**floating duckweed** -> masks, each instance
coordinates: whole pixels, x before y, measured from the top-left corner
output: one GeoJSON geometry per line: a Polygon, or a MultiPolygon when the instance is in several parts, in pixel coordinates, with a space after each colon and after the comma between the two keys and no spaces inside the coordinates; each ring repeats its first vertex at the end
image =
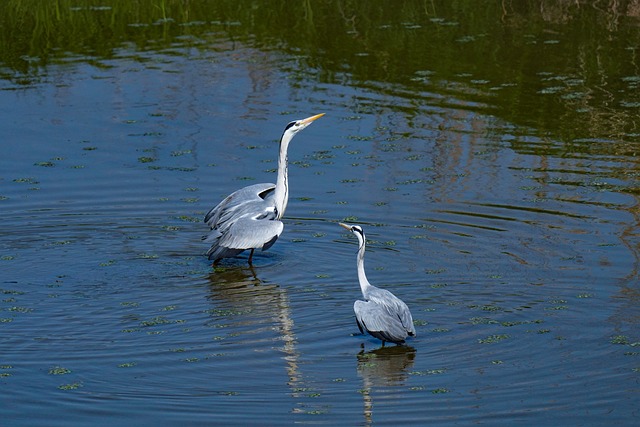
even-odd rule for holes
{"type": "Polygon", "coordinates": [[[137,363],[135,362],[129,362],[127,363],[123,363],[118,365],[118,368],[129,368],[135,366],[136,366],[137,363]]]}
{"type": "Polygon", "coordinates": [[[444,374],[447,370],[443,368],[439,369],[435,369],[420,371],[415,371],[409,372],[409,375],[421,376],[432,375],[444,374]]]}
{"type": "Polygon", "coordinates": [[[251,310],[224,309],[208,309],[210,310],[206,310],[206,313],[213,315],[224,317],[240,315],[248,314],[251,310]]]}
{"type": "Polygon", "coordinates": [[[210,353],[212,354],[207,354],[207,358],[216,357],[222,357],[227,355],[227,353],[210,353]]]}
{"type": "Polygon", "coordinates": [[[34,163],[35,166],[48,167],[52,167],[56,165],[52,162],[48,161],[43,161],[42,162],[38,162],[34,163]]]}
{"type": "Polygon", "coordinates": [[[440,394],[449,393],[449,390],[445,388],[438,388],[431,391],[432,394],[440,394]]]}
{"type": "Polygon", "coordinates": [[[120,305],[124,307],[138,307],[140,304],[138,302],[134,302],[126,301],[125,302],[121,302],[120,305]]]}
{"type": "Polygon", "coordinates": [[[201,222],[201,218],[198,218],[190,216],[182,215],[183,216],[178,216],[174,218],[187,222],[195,222],[193,223],[201,222]]]}
{"type": "Polygon", "coordinates": [[[610,342],[613,344],[625,345],[629,344],[629,341],[627,337],[623,335],[616,335],[611,338],[610,342]]]}
{"type": "Polygon", "coordinates": [[[172,151],[170,155],[173,157],[175,157],[182,156],[187,154],[191,154],[193,152],[190,150],[180,150],[176,151],[172,151]]]}
{"type": "Polygon", "coordinates": [[[154,162],[157,160],[151,157],[146,157],[142,156],[144,157],[139,157],[138,160],[141,163],[149,163],[154,162]]]}
{"type": "Polygon", "coordinates": [[[358,141],[370,141],[374,139],[372,136],[358,136],[352,135],[347,137],[348,139],[358,141]]]}
{"type": "Polygon", "coordinates": [[[36,179],[29,177],[25,177],[27,178],[17,178],[12,181],[18,183],[39,184],[39,181],[35,180],[36,179]]]}
{"type": "Polygon", "coordinates": [[[155,259],[159,257],[159,256],[155,254],[150,254],[142,253],[138,255],[139,258],[146,259],[155,259]]]}
{"type": "Polygon", "coordinates": [[[52,368],[50,368],[48,373],[51,375],[63,375],[71,373],[71,370],[62,367],[56,366],[52,368]]]}
{"type": "Polygon", "coordinates": [[[143,321],[141,322],[141,326],[148,327],[160,325],[173,323],[172,321],[162,316],[157,316],[149,320],[143,321]]]}
{"type": "Polygon", "coordinates": [[[66,384],[60,385],[58,388],[62,390],[74,390],[79,388],[82,387],[82,384],[77,382],[76,383],[66,384]]]}
{"type": "Polygon", "coordinates": [[[505,334],[501,334],[497,335],[491,335],[486,338],[482,339],[478,339],[478,343],[483,344],[493,344],[507,339],[510,338],[509,335],[505,334]]]}
{"type": "Polygon", "coordinates": [[[33,309],[25,307],[13,306],[8,309],[8,311],[13,312],[24,313],[28,313],[33,311],[33,309]]]}

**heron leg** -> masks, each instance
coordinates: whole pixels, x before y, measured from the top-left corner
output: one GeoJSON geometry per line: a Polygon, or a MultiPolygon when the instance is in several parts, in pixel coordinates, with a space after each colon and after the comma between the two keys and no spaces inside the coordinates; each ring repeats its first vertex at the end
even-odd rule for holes
{"type": "Polygon", "coordinates": [[[254,251],[254,248],[252,248],[249,256],[248,263],[251,267],[252,265],[252,259],[254,251]]]}

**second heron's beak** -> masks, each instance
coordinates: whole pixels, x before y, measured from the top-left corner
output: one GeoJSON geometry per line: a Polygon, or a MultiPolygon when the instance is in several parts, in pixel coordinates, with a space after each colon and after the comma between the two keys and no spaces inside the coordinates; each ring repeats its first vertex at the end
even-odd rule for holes
{"type": "Polygon", "coordinates": [[[340,226],[350,231],[351,231],[351,226],[348,225],[343,223],[338,223],[340,226]]]}
{"type": "Polygon", "coordinates": [[[302,120],[301,121],[302,124],[309,124],[314,121],[325,115],[325,113],[321,113],[304,119],[302,120]]]}

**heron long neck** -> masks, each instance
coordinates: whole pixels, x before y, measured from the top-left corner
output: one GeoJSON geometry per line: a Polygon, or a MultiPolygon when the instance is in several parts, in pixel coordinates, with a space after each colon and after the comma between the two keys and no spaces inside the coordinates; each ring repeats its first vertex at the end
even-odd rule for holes
{"type": "Polygon", "coordinates": [[[371,285],[368,281],[365,273],[364,264],[364,258],[366,247],[364,240],[359,237],[358,235],[360,246],[357,257],[357,264],[358,278],[362,293],[366,299],[366,292],[371,285]]]}
{"type": "Polygon", "coordinates": [[[286,209],[288,200],[288,159],[287,152],[289,143],[291,139],[286,132],[280,142],[280,146],[278,162],[277,178],[274,197],[275,206],[277,210],[277,217],[278,219],[282,218],[286,209]]]}

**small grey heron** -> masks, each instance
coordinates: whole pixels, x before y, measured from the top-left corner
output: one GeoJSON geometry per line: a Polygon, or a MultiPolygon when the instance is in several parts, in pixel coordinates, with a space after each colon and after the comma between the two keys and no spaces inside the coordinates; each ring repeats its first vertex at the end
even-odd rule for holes
{"type": "Polygon", "coordinates": [[[366,244],[366,239],[362,227],[355,225],[351,226],[343,223],[338,224],[351,232],[358,238],[359,246],[357,257],[357,268],[359,284],[365,301],[357,300],[354,304],[354,310],[358,327],[361,333],[367,333],[381,340],[384,347],[385,342],[391,342],[403,345],[407,336],[415,336],[416,334],[411,313],[406,304],[389,291],[372,286],[367,279],[364,268],[364,259],[366,244]]]}
{"type": "Polygon", "coordinates": [[[212,244],[207,253],[209,260],[214,260],[214,265],[222,258],[233,257],[248,249],[252,249],[248,261],[251,266],[254,249],[260,248],[264,251],[271,247],[282,233],[284,225],[280,220],[283,216],[288,202],[288,161],[287,152],[289,144],[296,134],[324,115],[323,113],[288,123],[280,139],[277,176],[276,184],[268,183],[256,184],[239,189],[228,196],[206,214],[204,221],[211,229],[209,233],[202,238],[204,242],[212,244]]]}

